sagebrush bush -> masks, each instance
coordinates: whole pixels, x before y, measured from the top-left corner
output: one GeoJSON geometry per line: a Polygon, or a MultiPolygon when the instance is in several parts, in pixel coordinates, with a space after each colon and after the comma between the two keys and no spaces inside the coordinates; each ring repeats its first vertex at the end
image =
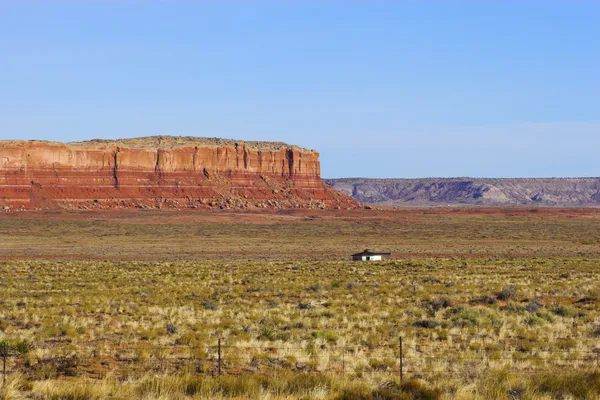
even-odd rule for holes
{"type": "Polygon", "coordinates": [[[442,325],[441,322],[440,322],[433,320],[420,320],[416,321],[412,324],[414,327],[431,329],[436,328],[442,325]]]}
{"type": "Polygon", "coordinates": [[[497,295],[498,300],[506,301],[511,300],[517,298],[518,294],[518,292],[515,286],[506,286],[508,287],[504,287],[497,295]]]}

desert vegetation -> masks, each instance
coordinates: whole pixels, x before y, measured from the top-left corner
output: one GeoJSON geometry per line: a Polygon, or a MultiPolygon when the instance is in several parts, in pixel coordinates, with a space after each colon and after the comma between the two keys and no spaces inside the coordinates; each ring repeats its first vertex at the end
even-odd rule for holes
{"type": "Polygon", "coordinates": [[[0,353],[7,352],[7,378],[0,393],[1,399],[183,399],[187,398],[324,399],[592,399],[600,398],[600,215],[596,210],[526,209],[427,209],[398,211],[326,212],[301,211],[245,213],[233,212],[7,213],[0,216],[0,353]],[[397,260],[372,263],[352,263],[347,256],[366,247],[391,250],[397,260]],[[400,381],[400,338],[402,338],[402,377],[400,381]]]}
{"type": "Polygon", "coordinates": [[[377,263],[325,262],[176,262],[11,261],[0,263],[2,282],[0,322],[1,336],[11,350],[8,383],[4,386],[5,398],[30,395],[52,399],[75,398],[340,398],[597,398],[600,394],[600,296],[598,260],[583,258],[538,258],[516,259],[488,258],[474,260],[417,258],[377,263]],[[399,337],[403,338],[403,382],[399,380],[399,337]],[[218,372],[218,339],[221,343],[221,376],[218,372]]]}

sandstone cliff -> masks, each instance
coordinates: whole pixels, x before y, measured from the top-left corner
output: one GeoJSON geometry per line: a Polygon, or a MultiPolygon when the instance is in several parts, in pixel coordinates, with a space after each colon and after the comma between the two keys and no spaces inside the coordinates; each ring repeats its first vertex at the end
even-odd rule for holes
{"type": "Polygon", "coordinates": [[[286,208],[353,208],[359,206],[355,201],[323,184],[320,178],[319,153],[281,143],[245,142],[216,139],[169,137],[151,137],[113,141],[97,140],[70,144],[35,141],[0,141],[0,206],[4,209],[89,208],[128,207],[148,208],[153,207],[286,208]]]}
{"type": "Polygon", "coordinates": [[[600,206],[600,178],[526,178],[520,179],[448,178],[398,179],[380,179],[351,178],[324,180],[332,187],[349,195],[362,203],[396,206],[468,205],[512,206],[529,205],[580,207],[600,206]]]}

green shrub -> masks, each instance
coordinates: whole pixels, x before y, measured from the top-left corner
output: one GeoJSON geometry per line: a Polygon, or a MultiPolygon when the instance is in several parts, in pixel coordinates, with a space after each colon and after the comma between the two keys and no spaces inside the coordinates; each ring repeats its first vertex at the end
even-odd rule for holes
{"type": "Polygon", "coordinates": [[[506,301],[514,299],[519,295],[515,286],[507,286],[502,289],[497,295],[498,300],[506,301]]]}
{"type": "Polygon", "coordinates": [[[574,307],[565,305],[561,305],[559,306],[553,307],[550,311],[555,314],[562,317],[567,317],[571,318],[578,317],[585,317],[586,314],[583,312],[574,307]]]}
{"type": "Polygon", "coordinates": [[[532,315],[531,314],[526,316],[523,320],[523,324],[532,327],[541,326],[545,324],[548,320],[541,318],[537,315],[538,314],[532,315]]]}
{"type": "Polygon", "coordinates": [[[24,355],[28,353],[33,349],[33,345],[26,340],[18,339],[6,339],[0,341],[0,351],[5,346],[10,354],[16,353],[20,355],[24,355]]]}
{"type": "Polygon", "coordinates": [[[510,301],[503,307],[500,308],[504,311],[505,311],[513,313],[521,313],[526,311],[527,309],[521,305],[515,302],[511,301],[510,301]]]}
{"type": "Polygon", "coordinates": [[[453,306],[452,302],[449,298],[445,297],[441,297],[439,298],[424,302],[424,307],[432,313],[436,313],[436,312],[453,306]]]}
{"type": "Polygon", "coordinates": [[[525,306],[526,311],[527,311],[530,313],[535,313],[537,312],[544,307],[544,305],[536,299],[535,299],[531,301],[525,306]]]}
{"type": "Polygon", "coordinates": [[[206,310],[215,311],[219,308],[219,304],[212,300],[208,300],[201,303],[201,306],[206,310]]]}
{"type": "Polygon", "coordinates": [[[484,326],[498,327],[502,325],[502,321],[495,312],[486,308],[475,308],[463,305],[449,310],[450,320],[455,327],[486,327],[484,326]]]}
{"type": "Polygon", "coordinates": [[[323,330],[321,331],[315,331],[311,334],[313,338],[319,338],[333,344],[337,342],[338,338],[337,334],[331,331],[327,330],[323,330]]]}
{"type": "Polygon", "coordinates": [[[422,328],[433,329],[438,327],[441,326],[441,323],[437,321],[433,320],[417,320],[419,321],[415,321],[412,325],[413,327],[422,328]]]}

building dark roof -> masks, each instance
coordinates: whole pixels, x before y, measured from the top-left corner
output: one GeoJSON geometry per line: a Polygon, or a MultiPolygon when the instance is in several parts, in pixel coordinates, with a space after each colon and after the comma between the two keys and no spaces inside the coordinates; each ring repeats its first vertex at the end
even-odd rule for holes
{"type": "Polygon", "coordinates": [[[375,251],[368,249],[366,249],[362,252],[351,255],[354,257],[355,256],[366,256],[385,255],[389,255],[392,253],[388,252],[383,252],[375,251]]]}

